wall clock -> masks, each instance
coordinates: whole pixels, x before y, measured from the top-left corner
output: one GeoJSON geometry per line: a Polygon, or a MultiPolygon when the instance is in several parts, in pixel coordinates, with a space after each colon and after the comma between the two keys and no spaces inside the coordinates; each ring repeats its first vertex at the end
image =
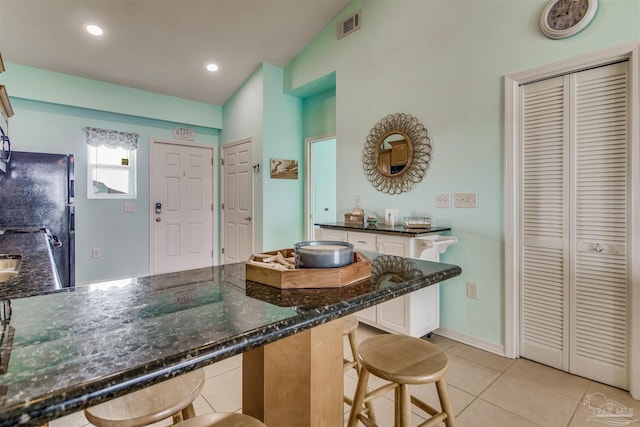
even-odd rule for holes
{"type": "Polygon", "coordinates": [[[543,33],[550,38],[557,39],[568,37],[574,35],[586,27],[591,21],[595,15],[598,4],[598,0],[550,0],[544,9],[540,18],[540,27],[543,33]]]}

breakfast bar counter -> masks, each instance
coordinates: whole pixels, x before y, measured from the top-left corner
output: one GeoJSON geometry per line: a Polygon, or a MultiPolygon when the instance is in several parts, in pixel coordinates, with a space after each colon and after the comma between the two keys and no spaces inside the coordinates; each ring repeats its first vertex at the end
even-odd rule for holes
{"type": "Polygon", "coordinates": [[[342,425],[342,334],[341,317],[459,275],[459,266],[364,252],[372,264],[372,277],[341,288],[283,290],[245,280],[245,262],[175,273],[92,284],[57,293],[5,300],[0,358],[0,426],[37,425],[238,354],[243,353],[243,411],[277,427],[342,425]],[[399,265],[397,271],[385,272],[375,266],[399,265]],[[401,272],[403,281],[399,281],[397,272],[401,272]]]}

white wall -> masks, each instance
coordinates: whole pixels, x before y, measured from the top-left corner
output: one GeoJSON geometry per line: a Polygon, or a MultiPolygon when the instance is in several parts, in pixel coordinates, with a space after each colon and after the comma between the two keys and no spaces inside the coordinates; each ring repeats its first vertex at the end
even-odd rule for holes
{"type": "Polygon", "coordinates": [[[338,218],[353,208],[355,193],[361,194],[365,209],[382,214],[387,207],[398,208],[400,216],[431,216],[435,225],[450,225],[460,242],[448,250],[440,260],[460,265],[464,271],[460,277],[446,282],[442,287],[441,311],[443,327],[500,346],[504,343],[503,211],[504,207],[503,98],[503,76],[640,38],[640,3],[636,0],[602,0],[593,22],[582,32],[566,40],[550,40],[539,31],[538,20],[547,0],[492,1],[485,0],[356,0],[338,18],[344,18],[360,8],[362,28],[341,40],[335,40],[335,23],[330,24],[286,69],[285,79],[292,90],[336,71],[337,204],[338,218]],[[428,128],[433,147],[431,168],[413,191],[394,196],[378,192],[367,181],[360,164],[365,140],[372,127],[383,117],[396,111],[414,115],[428,128]],[[478,209],[434,208],[434,196],[440,193],[478,192],[478,209]],[[466,298],[465,281],[478,282],[479,300],[466,298]]]}
{"type": "Polygon", "coordinates": [[[254,174],[253,187],[254,196],[253,201],[253,238],[255,251],[262,251],[263,233],[262,229],[263,223],[263,196],[263,179],[266,168],[268,173],[268,169],[263,163],[263,115],[264,103],[263,74],[261,65],[223,106],[223,130],[220,135],[220,141],[221,145],[245,139],[251,137],[253,162],[260,162],[260,174],[254,174]]]}

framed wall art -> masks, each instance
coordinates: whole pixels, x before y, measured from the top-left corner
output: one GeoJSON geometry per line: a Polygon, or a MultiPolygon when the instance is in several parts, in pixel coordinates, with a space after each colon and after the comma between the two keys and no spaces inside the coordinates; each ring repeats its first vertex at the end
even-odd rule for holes
{"type": "Polygon", "coordinates": [[[278,159],[270,158],[270,177],[276,179],[298,179],[298,160],[292,160],[278,159]]]}

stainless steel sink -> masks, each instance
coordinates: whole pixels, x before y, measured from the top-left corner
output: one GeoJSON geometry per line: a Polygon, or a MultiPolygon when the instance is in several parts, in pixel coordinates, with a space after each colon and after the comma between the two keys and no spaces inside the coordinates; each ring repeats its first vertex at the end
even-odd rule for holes
{"type": "Polygon", "coordinates": [[[19,272],[21,264],[22,259],[22,255],[4,254],[0,254],[0,283],[5,282],[14,278],[19,272]]]}

